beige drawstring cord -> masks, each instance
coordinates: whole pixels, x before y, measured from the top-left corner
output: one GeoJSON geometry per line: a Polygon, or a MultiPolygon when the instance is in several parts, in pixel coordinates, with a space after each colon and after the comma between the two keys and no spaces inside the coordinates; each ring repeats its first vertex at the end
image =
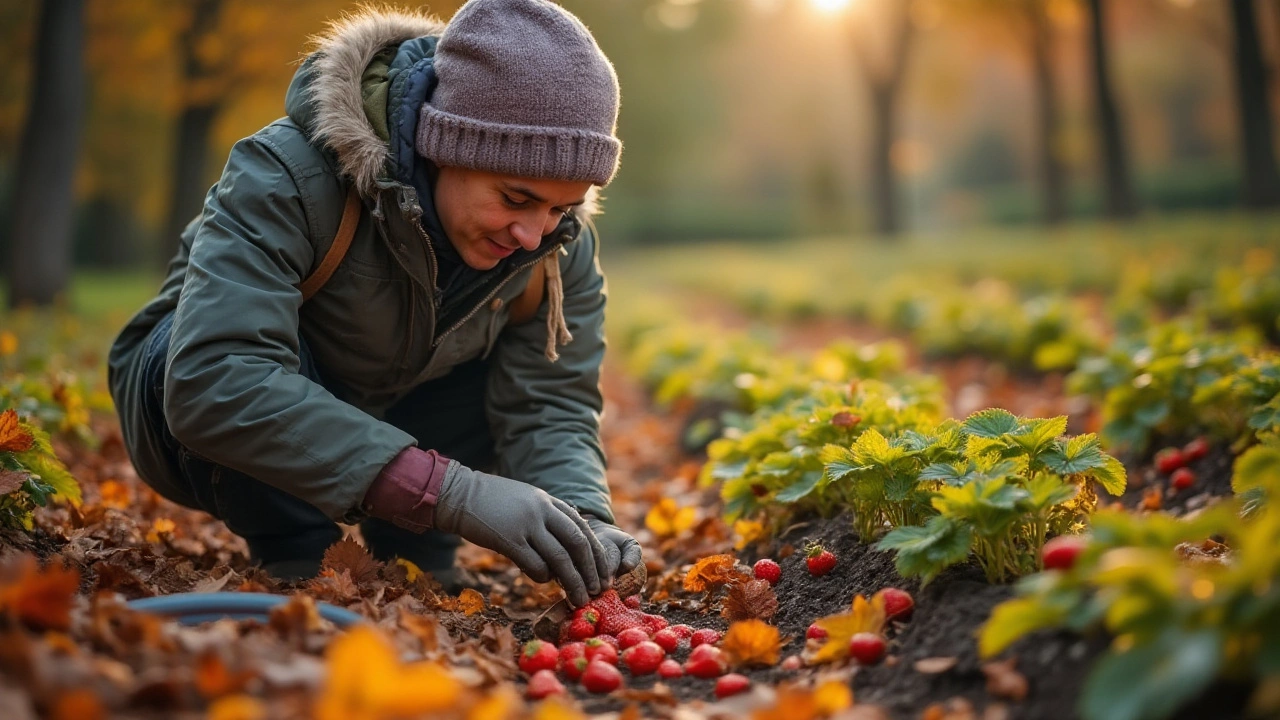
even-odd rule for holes
{"type": "Polygon", "coordinates": [[[549,305],[547,319],[547,338],[545,355],[549,361],[556,362],[560,358],[556,346],[567,344],[574,339],[567,326],[563,308],[564,292],[558,255],[558,251],[548,256],[544,262],[546,286],[549,296],[549,305]]]}

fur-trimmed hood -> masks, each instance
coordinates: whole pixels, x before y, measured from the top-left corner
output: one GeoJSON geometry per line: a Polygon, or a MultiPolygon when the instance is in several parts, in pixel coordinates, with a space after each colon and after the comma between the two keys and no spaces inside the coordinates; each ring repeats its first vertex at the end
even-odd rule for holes
{"type": "MultiPolygon", "coordinates": [[[[331,23],[327,31],[312,38],[313,51],[304,61],[293,81],[286,99],[286,111],[316,142],[334,153],[341,173],[352,178],[362,194],[371,195],[378,180],[387,176],[396,163],[395,150],[405,151],[406,144],[388,140],[368,117],[365,102],[366,69],[384,50],[421,38],[439,39],[448,23],[429,15],[413,11],[382,8],[366,8],[331,23]]],[[[578,213],[583,219],[599,211],[599,188],[592,187],[578,213]]],[[[402,109],[402,124],[416,122],[418,107],[402,109]]],[[[434,54],[434,42],[419,50],[426,60],[434,54]]],[[[388,108],[388,120],[394,135],[396,108],[388,108]]],[[[404,102],[411,100],[419,106],[421,101],[407,93],[404,102]]],[[[410,127],[408,137],[414,136],[410,127]]]]}

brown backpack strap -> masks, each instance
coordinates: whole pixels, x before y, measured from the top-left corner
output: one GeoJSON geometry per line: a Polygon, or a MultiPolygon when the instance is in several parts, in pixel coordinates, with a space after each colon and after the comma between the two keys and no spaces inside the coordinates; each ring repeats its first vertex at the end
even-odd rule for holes
{"type": "Polygon", "coordinates": [[[313,296],[324,286],[345,256],[351,244],[361,216],[362,204],[357,191],[353,185],[348,191],[341,221],[334,239],[319,267],[308,277],[298,285],[305,302],[313,296]]]}
{"type": "Polygon", "coordinates": [[[508,324],[521,324],[532,319],[541,303],[545,287],[545,266],[543,262],[539,262],[534,268],[527,286],[520,296],[511,301],[508,324]]]}

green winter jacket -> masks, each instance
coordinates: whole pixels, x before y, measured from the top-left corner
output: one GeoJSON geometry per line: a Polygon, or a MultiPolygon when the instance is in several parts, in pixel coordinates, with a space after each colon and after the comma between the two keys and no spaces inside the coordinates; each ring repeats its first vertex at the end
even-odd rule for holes
{"type": "Polygon", "coordinates": [[[144,424],[140,365],[144,340],[157,321],[176,308],[164,384],[164,413],[174,438],[191,451],[305,499],[337,521],[357,522],[364,494],[383,467],[416,439],[382,420],[384,411],[416,386],[479,356],[490,358],[486,408],[498,460],[497,473],[526,482],[609,522],[613,521],[598,430],[602,403],[598,378],[604,352],[604,280],[597,261],[597,241],[587,221],[593,201],[565,219],[535,252],[519,251],[490,272],[441,318],[434,244],[448,239],[428,237],[419,219],[424,211],[411,179],[421,161],[412,150],[417,111],[433,84],[432,55],[443,24],[407,13],[369,12],[337,25],[299,69],[286,97],[286,116],[234,145],[219,182],[208,192],[202,214],[186,228],[159,295],[135,315],[119,335],[109,354],[109,381],[129,451],[143,479],[175,472],[144,424]],[[559,259],[564,313],[573,341],[560,347],[558,362],[546,358],[549,291],[531,322],[508,325],[508,304],[525,290],[534,267],[554,252],[559,259]],[[304,304],[297,285],[319,265],[337,230],[348,188],[355,185],[365,207],[349,252],[323,289],[304,304]],[[298,373],[300,336],[324,372],[349,391],[340,399],[298,373]]]}

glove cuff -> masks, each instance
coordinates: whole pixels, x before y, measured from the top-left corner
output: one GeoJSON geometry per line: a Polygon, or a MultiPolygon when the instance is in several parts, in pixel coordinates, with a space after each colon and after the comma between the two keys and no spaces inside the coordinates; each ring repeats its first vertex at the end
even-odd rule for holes
{"type": "Polygon", "coordinates": [[[433,450],[424,451],[414,447],[407,447],[382,469],[366,493],[361,508],[371,516],[388,521],[401,528],[418,533],[435,526],[436,507],[447,469],[453,462],[433,450]]]}

